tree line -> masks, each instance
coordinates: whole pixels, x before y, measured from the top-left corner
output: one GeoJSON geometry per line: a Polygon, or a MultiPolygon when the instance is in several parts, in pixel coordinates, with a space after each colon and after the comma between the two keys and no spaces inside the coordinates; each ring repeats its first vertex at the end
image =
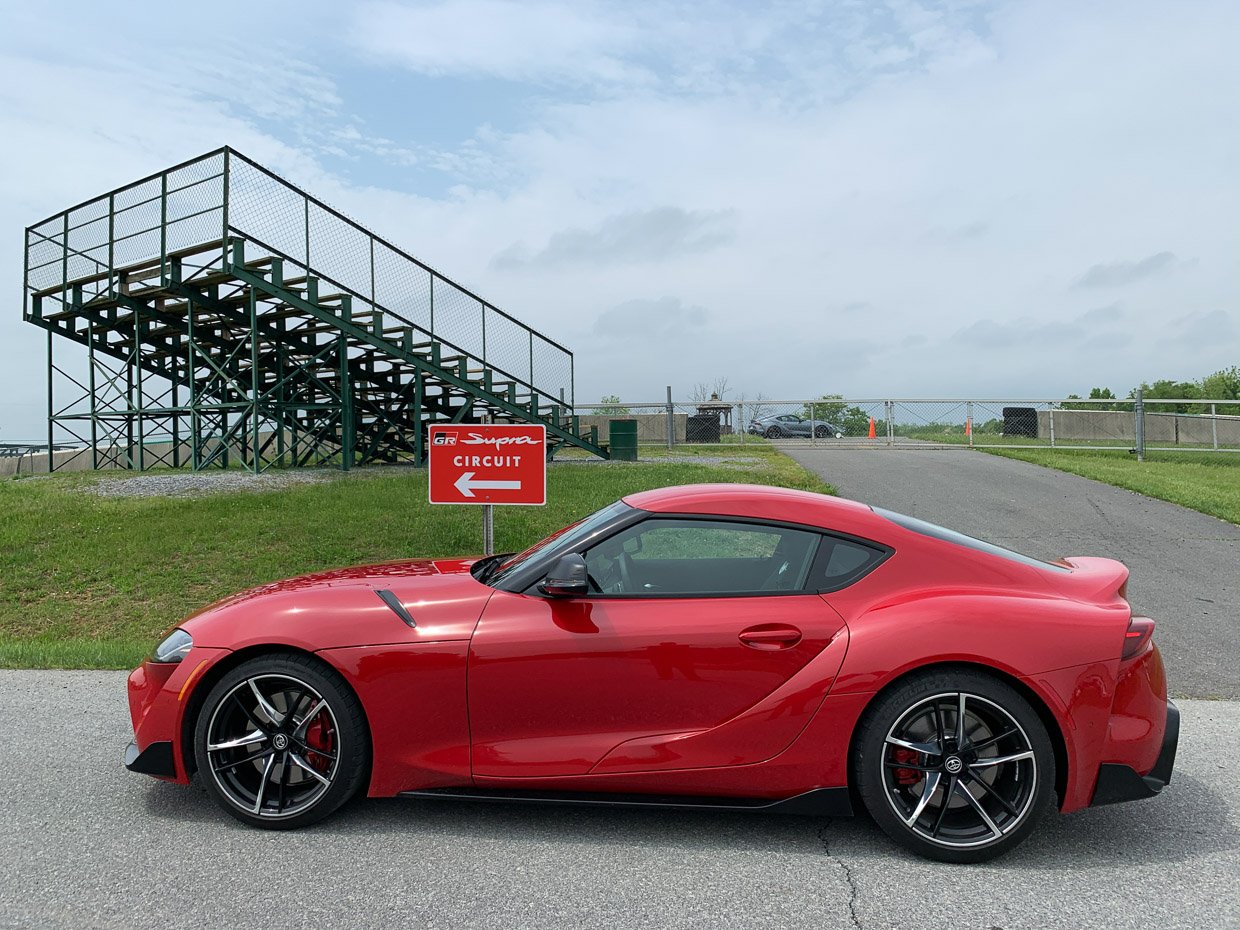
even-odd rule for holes
{"type": "Polygon", "coordinates": [[[1177,381],[1173,379],[1160,379],[1153,382],[1143,382],[1128,392],[1126,398],[1120,399],[1107,387],[1094,387],[1090,391],[1087,399],[1106,403],[1071,403],[1082,398],[1073,393],[1062,407],[1069,409],[1110,410],[1131,411],[1137,390],[1141,390],[1143,401],[1171,400],[1176,402],[1155,404],[1157,412],[1192,414],[1211,413],[1211,404],[1196,401],[1233,401],[1237,403],[1217,403],[1214,412],[1224,415],[1240,415],[1240,366],[1230,366],[1193,381],[1177,381]]]}

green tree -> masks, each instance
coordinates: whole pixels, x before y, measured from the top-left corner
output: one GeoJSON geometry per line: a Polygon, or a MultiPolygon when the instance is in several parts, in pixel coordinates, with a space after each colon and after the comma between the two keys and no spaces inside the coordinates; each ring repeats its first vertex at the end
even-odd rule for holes
{"type": "Polygon", "coordinates": [[[620,399],[619,395],[611,394],[601,396],[600,406],[594,408],[594,414],[600,416],[606,416],[617,417],[630,415],[630,409],[622,405],[620,399]]]}
{"type": "MultiPolygon", "coordinates": [[[[1065,409],[1098,410],[1114,410],[1119,409],[1119,405],[1114,403],[1107,404],[1095,403],[1071,403],[1070,401],[1080,400],[1079,395],[1070,394],[1067,401],[1061,406],[1065,409]]],[[[1116,400],[1115,394],[1108,388],[1093,387],[1089,393],[1089,400],[1116,400]]]]}
{"type": "MultiPolygon", "coordinates": [[[[1218,371],[1206,376],[1201,383],[1201,397],[1208,400],[1233,400],[1240,401],[1240,367],[1234,366],[1218,371]]],[[[1240,415],[1240,404],[1233,404],[1229,405],[1217,404],[1216,413],[1230,415],[1240,415]]]]}
{"type": "MultiPolygon", "coordinates": [[[[811,404],[805,404],[802,414],[804,418],[827,422],[839,428],[846,436],[861,437],[868,435],[870,415],[860,407],[843,403],[843,397],[839,394],[825,394],[818,398],[811,404]]],[[[886,426],[882,420],[876,419],[876,431],[885,434],[886,426]]]]}
{"type": "MultiPolygon", "coordinates": [[[[1139,388],[1131,391],[1129,397],[1135,397],[1136,390],[1142,390],[1143,400],[1147,402],[1167,399],[1181,401],[1189,401],[1202,397],[1202,386],[1200,382],[1176,381],[1169,379],[1161,379],[1152,383],[1142,382],[1139,388]]],[[[1170,413],[1201,413],[1200,406],[1189,402],[1172,403],[1160,403],[1153,405],[1153,412],[1170,413]]]]}

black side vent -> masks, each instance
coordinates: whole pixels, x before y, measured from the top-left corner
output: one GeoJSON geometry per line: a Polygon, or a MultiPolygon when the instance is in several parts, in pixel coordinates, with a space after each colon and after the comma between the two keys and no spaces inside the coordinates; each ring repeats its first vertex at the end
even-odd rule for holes
{"type": "Polygon", "coordinates": [[[397,596],[387,589],[375,589],[375,592],[384,602],[405,624],[411,628],[416,628],[416,622],[406,609],[397,596]]]}

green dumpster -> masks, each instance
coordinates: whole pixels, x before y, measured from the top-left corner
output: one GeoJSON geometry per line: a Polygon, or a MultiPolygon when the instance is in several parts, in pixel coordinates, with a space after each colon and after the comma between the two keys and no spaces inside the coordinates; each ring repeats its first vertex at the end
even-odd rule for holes
{"type": "Polygon", "coordinates": [[[610,452],[612,460],[629,461],[638,461],[637,440],[637,419],[610,419],[609,424],[609,436],[610,452]]]}

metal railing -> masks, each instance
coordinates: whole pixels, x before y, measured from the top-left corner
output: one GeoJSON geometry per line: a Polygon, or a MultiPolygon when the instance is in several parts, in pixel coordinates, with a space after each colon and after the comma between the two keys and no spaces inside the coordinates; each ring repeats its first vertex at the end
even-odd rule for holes
{"type": "Polygon", "coordinates": [[[221,263],[232,236],[247,241],[247,260],[276,255],[352,296],[355,315],[377,310],[443,344],[444,355],[464,355],[495,371],[499,378],[525,386],[546,405],[573,404],[574,356],[565,348],[242,154],[224,147],[76,205],[26,229],[24,278],[27,319],[33,314],[29,294],[44,292],[45,313],[55,312],[54,302],[68,305],[71,284],[78,283],[85,299],[112,294],[116,271],[144,263],[156,263],[163,277],[168,270],[170,256],[218,243],[221,263]]]}
{"type": "Polygon", "coordinates": [[[606,441],[610,419],[637,419],[638,444],[667,446],[768,441],[784,446],[818,446],[830,448],[884,447],[906,449],[1033,448],[1126,450],[1143,457],[1146,451],[1240,452],[1240,401],[1224,399],[1146,399],[1139,396],[1123,399],[964,399],[830,398],[783,400],[758,397],[716,401],[682,400],[581,404],[576,408],[583,424],[599,426],[600,438],[606,441]]]}

